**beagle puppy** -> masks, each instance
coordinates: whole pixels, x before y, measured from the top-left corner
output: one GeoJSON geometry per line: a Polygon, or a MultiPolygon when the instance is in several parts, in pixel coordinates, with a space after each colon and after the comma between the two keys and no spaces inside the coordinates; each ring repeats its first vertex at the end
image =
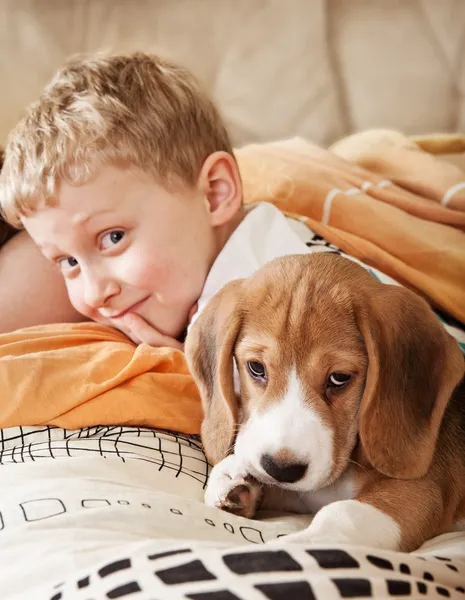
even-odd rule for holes
{"type": "Polygon", "coordinates": [[[423,298],[402,287],[381,284],[356,262],[333,254],[292,255],[271,261],[249,278],[229,282],[212,299],[191,327],[186,342],[186,357],[201,394],[205,416],[201,433],[207,457],[214,465],[205,496],[206,503],[251,518],[261,506],[316,514],[308,528],[284,539],[314,543],[347,543],[411,552],[429,538],[446,531],[465,517],[465,409],[464,358],[456,340],[448,334],[423,298]]]}

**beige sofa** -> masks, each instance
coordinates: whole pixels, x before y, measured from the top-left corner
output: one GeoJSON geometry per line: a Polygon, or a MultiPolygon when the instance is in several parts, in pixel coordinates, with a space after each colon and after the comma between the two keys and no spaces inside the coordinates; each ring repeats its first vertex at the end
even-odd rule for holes
{"type": "Polygon", "coordinates": [[[190,67],[211,91],[226,119],[235,144],[300,135],[325,145],[351,132],[374,127],[393,127],[409,133],[465,130],[465,2],[461,0],[0,0],[0,144],[4,143],[7,133],[21,115],[24,106],[36,97],[57,66],[72,54],[100,49],[125,50],[141,49],[162,53],[190,67]]]}

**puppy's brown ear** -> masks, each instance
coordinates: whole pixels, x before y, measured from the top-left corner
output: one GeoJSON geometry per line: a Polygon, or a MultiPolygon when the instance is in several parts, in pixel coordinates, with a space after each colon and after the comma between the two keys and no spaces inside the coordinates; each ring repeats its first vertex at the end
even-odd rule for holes
{"type": "Polygon", "coordinates": [[[192,326],[185,343],[185,350],[187,362],[200,391],[204,415],[204,419],[201,428],[201,435],[207,457],[214,465],[228,455],[233,450],[238,414],[237,398],[234,391],[233,370],[233,353],[241,322],[240,296],[242,280],[235,280],[223,287],[210,301],[192,326]]]}
{"type": "Polygon", "coordinates": [[[411,291],[395,286],[380,285],[378,289],[373,287],[367,293],[365,306],[358,313],[359,326],[365,341],[369,360],[366,384],[360,411],[360,438],[365,452],[372,465],[380,472],[390,477],[410,479],[423,476],[427,471],[432,460],[443,414],[451,395],[464,374],[464,358],[456,341],[446,331],[427,303],[411,291]]]}

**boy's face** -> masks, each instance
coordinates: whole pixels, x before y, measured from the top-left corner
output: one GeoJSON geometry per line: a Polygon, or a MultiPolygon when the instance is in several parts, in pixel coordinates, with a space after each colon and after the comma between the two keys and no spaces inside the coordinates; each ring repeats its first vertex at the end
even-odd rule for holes
{"type": "Polygon", "coordinates": [[[83,185],[75,186],[64,183],[60,185],[58,197],[59,205],[55,207],[41,207],[33,214],[23,219],[24,226],[47,258],[54,262],[63,273],[71,302],[80,313],[97,322],[110,325],[130,334],[127,315],[134,313],[159,332],[174,338],[179,337],[193,313],[209,270],[221,246],[209,201],[198,186],[193,188],[183,187],[170,192],[159,184],[151,175],[136,168],[122,168],[108,165],[103,167],[95,178],[83,185]]]}

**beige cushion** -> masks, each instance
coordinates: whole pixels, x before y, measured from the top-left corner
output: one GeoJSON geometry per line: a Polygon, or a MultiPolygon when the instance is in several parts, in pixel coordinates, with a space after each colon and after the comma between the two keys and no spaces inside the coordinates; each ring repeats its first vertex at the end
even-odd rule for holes
{"type": "Polygon", "coordinates": [[[138,49],[159,52],[190,67],[209,89],[225,117],[235,144],[299,135],[325,145],[348,133],[371,127],[394,127],[408,133],[465,130],[465,51],[465,2],[460,0],[60,0],[1,0],[0,8],[0,144],[20,116],[26,104],[35,99],[56,68],[71,54],[104,49],[125,51],[138,49]]]}

